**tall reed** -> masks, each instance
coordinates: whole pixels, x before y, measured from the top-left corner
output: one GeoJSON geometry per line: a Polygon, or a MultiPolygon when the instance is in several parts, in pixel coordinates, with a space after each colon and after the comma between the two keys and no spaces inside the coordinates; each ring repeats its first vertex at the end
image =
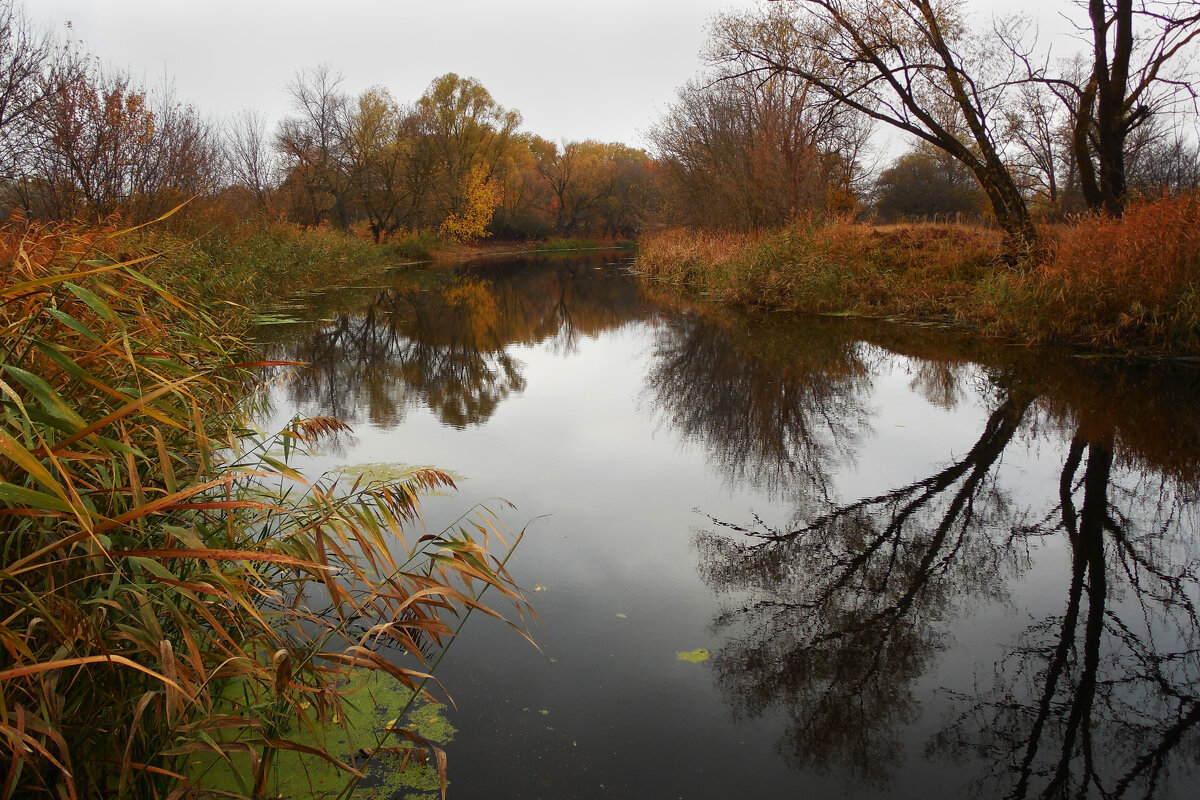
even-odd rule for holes
{"type": "MultiPolygon", "coordinates": [[[[502,532],[486,512],[443,534],[414,535],[422,492],[453,485],[446,473],[418,468],[387,482],[311,480],[288,465],[291,454],[346,429],[333,418],[296,420],[272,437],[251,431],[238,400],[260,367],[228,324],[149,276],[173,274],[138,232],[24,225],[0,231],[0,487],[0,756],[6,765],[0,797],[182,797],[204,793],[206,775],[189,767],[200,756],[229,761],[246,796],[264,794],[276,752],[302,752],[337,763],[348,778],[362,773],[346,756],[309,745],[302,733],[339,718],[347,672],[375,670],[415,690],[427,677],[426,657],[447,642],[454,616],[475,609],[497,614],[478,600],[483,589],[493,588],[523,611],[523,599],[489,546],[502,532]],[[383,655],[388,643],[407,655],[402,659],[383,655]]],[[[405,732],[389,752],[423,748],[420,738],[405,732]]]]}

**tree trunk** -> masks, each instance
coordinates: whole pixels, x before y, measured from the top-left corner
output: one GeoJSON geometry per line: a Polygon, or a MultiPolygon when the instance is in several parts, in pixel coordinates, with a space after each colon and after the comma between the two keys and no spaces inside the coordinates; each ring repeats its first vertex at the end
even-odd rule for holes
{"type": "MultiPolygon", "coordinates": [[[[1132,0],[1117,0],[1110,19],[1106,0],[1089,0],[1089,15],[1093,31],[1093,79],[1088,88],[1095,87],[1095,150],[1097,182],[1095,195],[1088,198],[1089,207],[1119,217],[1123,212],[1127,197],[1124,154],[1129,122],[1126,96],[1133,43],[1133,19],[1132,0]],[[1114,31],[1112,62],[1108,61],[1108,33],[1114,31]]],[[[1089,158],[1086,151],[1079,151],[1077,142],[1077,159],[1089,158]]],[[[1085,110],[1081,104],[1081,116],[1085,110]]]]}
{"type": "Polygon", "coordinates": [[[991,203],[997,222],[1008,235],[1009,256],[1017,263],[1029,265],[1038,248],[1039,237],[1031,215],[1025,202],[1007,169],[998,160],[993,164],[988,161],[974,169],[975,174],[991,203]]]}

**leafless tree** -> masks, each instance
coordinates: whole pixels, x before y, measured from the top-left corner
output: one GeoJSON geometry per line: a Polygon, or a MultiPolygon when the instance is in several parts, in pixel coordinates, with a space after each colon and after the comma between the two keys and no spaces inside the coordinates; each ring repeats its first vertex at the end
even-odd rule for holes
{"type": "Polygon", "coordinates": [[[823,101],[822,93],[805,80],[787,72],[760,77],[734,65],[727,68],[703,81],[693,81],[681,89],[675,102],[650,133],[667,178],[667,200],[679,221],[693,225],[746,230],[781,224],[801,214],[849,210],[858,184],[861,154],[869,129],[843,108],[823,101]]]}
{"type": "Polygon", "coordinates": [[[326,63],[298,72],[288,87],[293,103],[294,115],[283,120],[275,136],[275,145],[282,158],[289,182],[296,188],[299,199],[299,215],[305,224],[318,225],[330,218],[343,228],[348,224],[347,207],[347,185],[340,161],[348,98],[340,88],[343,78],[326,63]]]}
{"type": "Polygon", "coordinates": [[[57,95],[62,93],[79,72],[82,62],[71,49],[57,43],[49,32],[36,30],[24,15],[23,9],[16,0],[0,0],[0,181],[20,193],[19,181],[27,175],[31,155],[36,143],[36,118],[40,110],[57,95]]]}
{"type": "Polygon", "coordinates": [[[1004,96],[1015,74],[1014,60],[969,30],[957,4],[918,0],[803,0],[774,4],[760,12],[724,15],[716,22],[715,35],[724,57],[729,63],[746,63],[747,74],[789,74],[798,76],[824,92],[833,101],[904,132],[946,152],[969,168],[988,196],[997,221],[1009,235],[1018,256],[1033,249],[1039,239],[1024,198],[1002,155],[998,134],[1002,121],[1004,96]]]}
{"type": "Polygon", "coordinates": [[[230,175],[234,184],[243,186],[252,193],[259,208],[266,208],[270,203],[279,169],[275,153],[270,146],[265,117],[256,109],[244,108],[232,117],[225,131],[225,145],[230,175]]]}
{"type": "Polygon", "coordinates": [[[1089,208],[1120,216],[1128,199],[1127,158],[1130,137],[1149,120],[1177,103],[1196,100],[1195,84],[1185,65],[1196,54],[1200,32],[1200,4],[1194,0],[1079,0],[1088,18],[1076,28],[1088,41],[1090,52],[1083,70],[1072,69],[1072,62],[1053,66],[1045,53],[1040,53],[1035,43],[1008,37],[1009,49],[1023,60],[1030,80],[1040,82],[1057,95],[1070,116],[1072,150],[1082,192],[1089,208]]]}

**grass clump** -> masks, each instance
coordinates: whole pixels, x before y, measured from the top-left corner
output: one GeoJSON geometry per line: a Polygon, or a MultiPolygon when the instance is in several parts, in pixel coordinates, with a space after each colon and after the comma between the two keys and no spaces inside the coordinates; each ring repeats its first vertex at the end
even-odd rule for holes
{"type": "MultiPolygon", "coordinates": [[[[346,779],[362,773],[362,764],[305,744],[303,733],[340,719],[349,675],[362,670],[385,674],[412,692],[420,689],[433,657],[452,635],[453,615],[480,607],[479,592],[490,586],[518,604],[521,598],[487,544],[500,533],[494,518],[483,511],[459,529],[417,540],[405,532],[419,517],[419,496],[454,483],[437,469],[413,469],[381,479],[307,478],[289,466],[288,455],[347,429],[334,418],[296,420],[273,436],[252,431],[239,401],[259,367],[237,333],[244,320],[214,317],[195,301],[208,276],[177,292],[166,287],[202,256],[186,249],[155,251],[143,231],[24,226],[0,230],[0,550],[0,757],[9,765],[3,796],[37,797],[192,796],[210,788],[189,766],[205,753],[242,754],[235,795],[260,796],[269,784],[277,753],[305,751],[334,765],[346,779]]],[[[412,737],[392,742],[390,750],[423,749],[412,737]]]]}
{"type": "Polygon", "coordinates": [[[1027,275],[994,282],[991,288],[1011,305],[1009,313],[996,315],[997,326],[1006,332],[1029,333],[1045,339],[1083,338],[1100,344],[1118,346],[1136,342],[1190,352],[1200,351],[1200,212],[1200,194],[1195,193],[1132,204],[1120,220],[1094,214],[1047,232],[1052,255],[1027,275]]]}
{"type": "Polygon", "coordinates": [[[648,237],[641,242],[635,266],[645,274],[696,289],[716,301],[759,308],[871,314],[946,313],[950,300],[965,293],[970,282],[987,270],[999,244],[999,235],[989,230],[949,224],[921,226],[865,226],[846,220],[796,222],[784,230],[754,234],[710,234],[673,231],[648,237]],[[929,291],[934,285],[941,289],[940,298],[929,291]]]}

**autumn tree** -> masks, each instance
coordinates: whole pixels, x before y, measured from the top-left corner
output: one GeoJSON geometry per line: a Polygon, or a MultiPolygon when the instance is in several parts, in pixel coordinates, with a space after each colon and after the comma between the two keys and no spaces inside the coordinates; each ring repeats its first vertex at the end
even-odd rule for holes
{"type": "Polygon", "coordinates": [[[492,230],[499,236],[524,238],[543,237],[551,233],[554,220],[552,209],[552,193],[540,170],[539,154],[554,145],[534,134],[524,133],[516,136],[498,165],[497,179],[500,190],[500,202],[493,215],[492,230]]]}
{"type": "Polygon", "coordinates": [[[656,164],[645,151],[618,143],[609,143],[601,146],[607,163],[607,193],[599,207],[599,215],[605,237],[632,237],[637,235],[648,221],[655,217],[660,206],[659,185],[656,164]]]}
{"type": "Polygon", "coordinates": [[[463,179],[458,190],[459,199],[454,211],[450,212],[439,226],[439,234],[445,239],[457,242],[469,242],[488,237],[490,233],[489,228],[493,213],[500,201],[500,189],[494,178],[489,177],[483,165],[475,165],[463,179]]]}
{"type": "Polygon", "coordinates": [[[504,109],[477,80],[449,73],[434,80],[417,103],[416,112],[419,117],[421,131],[437,174],[431,199],[433,215],[440,221],[453,214],[466,214],[467,195],[478,186],[470,176],[477,169],[484,183],[493,180],[516,135],[521,119],[519,113],[504,109]]]}
{"type": "Polygon", "coordinates": [[[76,74],[68,84],[38,108],[34,146],[23,191],[25,205],[34,215],[61,218],[86,215],[99,219],[118,212],[140,221],[153,217],[192,197],[212,193],[222,180],[222,152],[215,130],[194,108],[177,100],[169,85],[154,93],[134,83],[127,74],[103,72],[94,65],[76,74]]]}
{"type": "Polygon", "coordinates": [[[667,203],[676,218],[687,224],[740,229],[751,229],[780,224],[797,215],[823,211],[830,195],[850,196],[856,176],[858,150],[865,140],[866,129],[841,108],[820,101],[819,92],[808,81],[787,71],[759,76],[753,64],[734,63],[710,80],[689,83],[649,135],[665,172],[667,203]]]}
{"type": "Polygon", "coordinates": [[[830,101],[889,125],[949,154],[970,170],[986,194],[998,223],[1006,231],[1018,256],[1037,245],[1037,233],[1021,190],[1004,160],[998,136],[1003,95],[1013,73],[1011,64],[968,28],[959,4],[920,0],[801,0],[773,4],[766,11],[720,16],[714,30],[718,53],[728,64],[745,64],[744,75],[794,75],[821,91],[830,101]]]}
{"type": "Polygon", "coordinates": [[[413,115],[400,107],[386,89],[374,88],[363,93],[352,106],[345,123],[345,139],[342,147],[346,176],[360,212],[364,214],[375,242],[379,243],[403,225],[411,223],[427,196],[432,177],[428,160],[420,157],[421,148],[413,115]]]}
{"type": "Polygon", "coordinates": [[[553,194],[552,207],[555,220],[555,231],[561,235],[571,236],[591,226],[612,189],[612,170],[601,143],[591,141],[564,143],[561,147],[547,142],[538,151],[538,169],[553,194]]]}

